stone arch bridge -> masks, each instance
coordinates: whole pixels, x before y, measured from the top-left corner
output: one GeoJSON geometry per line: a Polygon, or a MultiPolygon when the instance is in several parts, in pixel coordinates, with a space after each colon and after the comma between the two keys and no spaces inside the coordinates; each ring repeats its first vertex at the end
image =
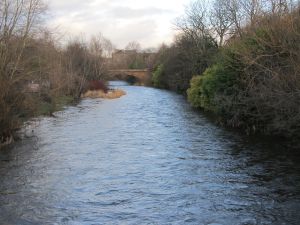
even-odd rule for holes
{"type": "Polygon", "coordinates": [[[147,85],[150,84],[151,78],[151,74],[149,70],[147,69],[118,69],[114,70],[109,70],[109,77],[114,80],[123,80],[133,84],[147,85]]]}

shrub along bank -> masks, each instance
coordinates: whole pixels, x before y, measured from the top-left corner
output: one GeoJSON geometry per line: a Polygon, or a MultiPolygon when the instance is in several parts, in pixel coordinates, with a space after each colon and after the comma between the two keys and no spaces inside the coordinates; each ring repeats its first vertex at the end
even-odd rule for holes
{"type": "Polygon", "coordinates": [[[188,98],[192,105],[215,113],[221,117],[226,124],[235,127],[241,127],[245,129],[249,132],[259,132],[270,135],[278,135],[291,138],[299,137],[300,129],[300,69],[299,65],[300,61],[300,19],[299,12],[296,11],[284,16],[268,16],[262,19],[258,25],[250,28],[246,28],[242,37],[232,39],[222,50],[219,62],[206,70],[201,76],[194,77],[191,81],[191,86],[188,92],[188,98]]]}
{"type": "MultiPolygon", "coordinates": [[[[228,126],[242,128],[248,133],[259,133],[284,137],[299,140],[300,136],[300,38],[300,12],[298,6],[291,7],[278,4],[278,7],[269,9],[262,7],[263,11],[242,27],[234,26],[234,32],[228,36],[227,41],[218,46],[218,51],[207,51],[197,59],[192,53],[188,54],[190,58],[187,60],[181,57],[182,61],[181,66],[173,71],[173,76],[167,76],[169,58],[162,60],[154,73],[153,80],[154,86],[169,88],[168,84],[174,82],[181,85],[185,82],[178,80],[176,74],[183,70],[189,73],[184,79],[189,79],[191,74],[200,74],[190,79],[190,86],[187,91],[188,101],[195,107],[216,114],[220,121],[228,126]],[[193,59],[200,72],[194,73],[197,69],[186,71],[186,67],[193,59]]],[[[202,33],[200,40],[212,40],[203,38],[210,33],[202,33]]],[[[170,60],[174,63],[173,68],[178,65],[177,60],[170,60]]],[[[167,48],[170,52],[172,46],[167,48]]]]}

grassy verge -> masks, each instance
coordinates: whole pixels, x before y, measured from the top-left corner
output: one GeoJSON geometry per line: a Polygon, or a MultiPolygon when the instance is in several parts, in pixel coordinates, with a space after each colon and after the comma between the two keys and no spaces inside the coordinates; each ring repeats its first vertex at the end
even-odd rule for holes
{"type": "Polygon", "coordinates": [[[36,110],[35,116],[48,115],[52,115],[55,111],[59,111],[63,109],[64,107],[65,106],[73,104],[77,101],[76,100],[73,96],[67,96],[63,95],[65,96],[58,96],[51,99],[51,101],[41,101],[36,110]]]}

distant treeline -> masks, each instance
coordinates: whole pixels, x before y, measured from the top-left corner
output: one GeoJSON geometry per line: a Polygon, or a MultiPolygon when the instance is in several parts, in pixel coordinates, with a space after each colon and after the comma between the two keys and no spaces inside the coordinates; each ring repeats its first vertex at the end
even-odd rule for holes
{"type": "Polygon", "coordinates": [[[289,138],[300,138],[300,16],[299,3],[295,1],[281,0],[220,0],[210,1],[209,4],[199,0],[190,4],[183,17],[178,19],[177,23],[180,33],[171,46],[162,46],[157,54],[153,76],[153,83],[155,87],[166,88],[187,94],[189,102],[194,106],[213,113],[219,117],[221,122],[229,126],[242,128],[249,133],[261,133],[269,135],[276,135],[289,138]]]}
{"type": "Polygon", "coordinates": [[[44,114],[50,114],[62,104],[68,102],[76,100],[84,89],[86,85],[86,80],[105,79],[106,64],[104,56],[112,50],[112,43],[100,35],[92,38],[88,42],[78,38],[73,38],[61,48],[53,34],[42,26],[46,7],[41,0],[2,0],[0,4],[0,139],[0,146],[4,143],[10,141],[14,131],[22,125],[23,121],[33,116],[44,114]]]}

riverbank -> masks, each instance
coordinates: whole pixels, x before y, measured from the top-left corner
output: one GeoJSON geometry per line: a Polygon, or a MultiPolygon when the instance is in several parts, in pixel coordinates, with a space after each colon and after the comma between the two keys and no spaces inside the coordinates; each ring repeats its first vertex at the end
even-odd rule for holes
{"type": "Polygon", "coordinates": [[[31,97],[33,102],[37,104],[33,108],[34,110],[32,116],[28,118],[22,118],[19,126],[15,130],[5,137],[1,137],[0,145],[0,149],[13,143],[14,143],[15,139],[21,138],[16,134],[18,130],[22,128],[23,124],[28,120],[35,117],[46,116],[53,116],[55,112],[63,110],[67,106],[77,104],[79,103],[81,99],[88,98],[93,98],[114,99],[119,98],[126,94],[125,90],[119,89],[111,89],[106,92],[102,90],[89,90],[82,94],[80,99],[76,98],[73,96],[61,95],[63,96],[57,96],[50,98],[42,98],[38,95],[34,94],[33,93],[31,97]]]}
{"type": "Polygon", "coordinates": [[[35,116],[51,116],[54,112],[62,110],[64,107],[70,105],[78,103],[79,99],[78,99],[73,96],[59,96],[54,98],[53,98],[51,102],[48,102],[44,101],[40,103],[37,109],[35,116]]]}
{"type": "Polygon", "coordinates": [[[47,6],[43,1],[20,1],[10,0],[0,4],[0,13],[1,11],[0,24],[4,25],[0,27],[0,102],[0,145],[12,142],[12,137],[17,130],[22,126],[23,122],[38,115],[50,115],[55,111],[60,109],[64,104],[71,103],[76,100],[85,87],[87,81],[94,80],[106,80],[107,62],[104,56],[100,53],[104,51],[103,47],[111,45],[110,41],[101,35],[97,36],[92,36],[88,39],[84,40],[73,36],[62,45],[57,38],[57,33],[49,32],[43,21],[45,18],[47,6]]]}
{"type": "Polygon", "coordinates": [[[73,96],[65,96],[67,95],[60,96],[56,96],[51,98],[47,98],[47,101],[40,96],[36,94],[31,94],[30,98],[32,103],[32,112],[30,117],[20,117],[18,122],[18,126],[15,126],[14,130],[12,130],[6,134],[2,135],[0,143],[0,149],[14,143],[15,141],[16,140],[20,138],[18,132],[24,125],[30,119],[42,116],[53,116],[53,113],[63,110],[65,106],[77,104],[79,100],[73,96]]]}
{"type": "MultiPolygon", "coordinates": [[[[191,105],[216,116],[222,125],[233,128],[237,128],[249,135],[263,135],[275,138],[279,137],[285,139],[300,142],[300,70],[299,66],[300,58],[300,45],[296,44],[300,42],[299,34],[300,30],[300,23],[299,4],[283,12],[273,11],[267,8],[255,21],[249,21],[242,27],[235,28],[239,31],[231,35],[222,43],[218,43],[218,39],[210,34],[211,26],[198,25],[204,29],[200,31],[192,24],[187,30],[183,29],[181,34],[171,46],[162,46],[158,53],[152,80],[155,87],[164,88],[186,94],[191,105]],[[189,34],[197,32],[201,33],[192,38],[189,34]]],[[[187,23],[194,21],[191,13],[187,13],[187,23]]],[[[197,9],[189,8],[192,12],[197,9]]]]}

